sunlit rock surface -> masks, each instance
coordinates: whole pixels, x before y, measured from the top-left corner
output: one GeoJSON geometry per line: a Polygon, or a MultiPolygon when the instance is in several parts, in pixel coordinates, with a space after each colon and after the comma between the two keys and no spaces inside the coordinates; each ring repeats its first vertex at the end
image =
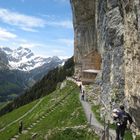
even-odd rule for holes
{"type": "Polygon", "coordinates": [[[82,69],[81,61],[84,56],[94,50],[98,51],[100,54],[102,59],[101,68],[101,73],[100,80],[98,80],[101,87],[101,100],[107,107],[106,111],[109,112],[112,108],[117,106],[122,103],[123,103],[132,115],[136,125],[140,129],[140,113],[140,4],[139,0],[71,0],[72,9],[73,13],[73,19],[75,35],[74,58],[75,56],[75,74],[79,74],[82,69]]]}

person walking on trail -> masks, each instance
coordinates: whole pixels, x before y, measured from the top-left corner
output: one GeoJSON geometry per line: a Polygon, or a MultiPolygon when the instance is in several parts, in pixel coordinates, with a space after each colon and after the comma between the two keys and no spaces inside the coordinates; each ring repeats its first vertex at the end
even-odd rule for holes
{"type": "Polygon", "coordinates": [[[128,115],[130,114],[126,112],[123,105],[121,105],[120,108],[120,110],[115,109],[113,110],[114,116],[113,114],[114,119],[116,122],[116,140],[123,140],[126,128],[127,128],[128,123],[129,121],[129,129],[133,121],[130,115],[128,115]]]}
{"type": "Polygon", "coordinates": [[[84,102],[85,95],[85,91],[83,89],[81,98],[84,102]]]}
{"type": "Polygon", "coordinates": [[[82,93],[82,85],[81,84],[79,85],[80,93],[82,93]]]}
{"type": "Polygon", "coordinates": [[[21,135],[23,128],[23,122],[21,120],[19,123],[19,132],[21,135]]]}

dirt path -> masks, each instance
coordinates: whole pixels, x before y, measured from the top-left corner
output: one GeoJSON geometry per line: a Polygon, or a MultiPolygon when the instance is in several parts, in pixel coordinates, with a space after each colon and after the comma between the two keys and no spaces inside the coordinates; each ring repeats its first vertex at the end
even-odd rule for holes
{"type": "MultiPolygon", "coordinates": [[[[91,127],[97,131],[97,129],[99,133],[102,133],[104,129],[104,126],[100,123],[98,122],[91,108],[91,106],[89,102],[82,100],[81,99],[81,92],[79,95],[79,99],[81,103],[85,113],[87,120],[91,127]]],[[[77,84],[78,86],[82,83],[79,81],[77,83],[77,81],[71,78],[67,78],[67,80],[70,80],[77,84]]],[[[115,130],[110,129],[109,132],[112,137],[115,138],[115,130]]]]}
{"type": "MultiPolygon", "coordinates": [[[[85,113],[87,120],[91,127],[95,127],[93,128],[98,129],[98,131],[102,132],[104,129],[103,125],[98,122],[91,108],[91,106],[87,101],[81,100],[81,96],[79,93],[79,98],[85,113]]],[[[111,129],[109,131],[111,135],[111,136],[115,137],[115,131],[111,129]]]]}
{"type": "Polygon", "coordinates": [[[100,128],[101,129],[103,129],[103,127],[96,119],[96,118],[91,109],[91,107],[89,103],[87,101],[81,100],[81,96],[79,93],[79,98],[85,113],[87,119],[89,124],[100,128]]]}

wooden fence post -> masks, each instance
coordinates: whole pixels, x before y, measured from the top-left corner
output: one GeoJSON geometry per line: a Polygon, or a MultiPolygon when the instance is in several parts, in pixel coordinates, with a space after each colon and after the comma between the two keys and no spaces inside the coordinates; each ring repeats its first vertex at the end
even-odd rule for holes
{"type": "Polygon", "coordinates": [[[92,114],[90,112],[90,127],[91,125],[92,114]]]}
{"type": "Polygon", "coordinates": [[[106,128],[106,136],[107,140],[109,140],[109,120],[108,120],[106,128]]]}
{"type": "Polygon", "coordinates": [[[104,116],[104,139],[106,139],[106,125],[105,118],[105,114],[104,116]]]}

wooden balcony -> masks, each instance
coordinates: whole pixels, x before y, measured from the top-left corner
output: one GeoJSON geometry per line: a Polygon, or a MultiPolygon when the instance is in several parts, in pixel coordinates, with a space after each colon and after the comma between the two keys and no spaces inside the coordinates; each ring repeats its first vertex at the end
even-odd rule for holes
{"type": "Polygon", "coordinates": [[[81,80],[83,84],[87,84],[94,83],[95,79],[97,75],[100,71],[101,70],[90,69],[86,69],[88,70],[83,70],[82,72],[82,76],[81,80]]]}

